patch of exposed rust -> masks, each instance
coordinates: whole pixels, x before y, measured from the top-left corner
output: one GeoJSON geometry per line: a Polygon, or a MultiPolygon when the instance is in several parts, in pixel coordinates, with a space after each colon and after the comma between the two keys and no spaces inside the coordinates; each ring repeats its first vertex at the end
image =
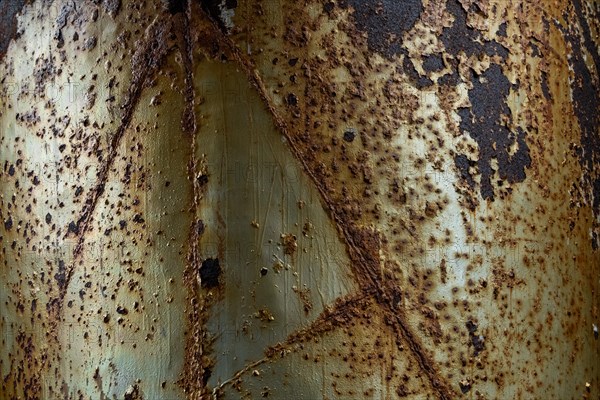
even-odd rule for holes
{"type": "Polygon", "coordinates": [[[403,56],[402,67],[403,71],[408,75],[415,86],[420,89],[431,86],[434,82],[429,78],[419,74],[409,56],[406,48],[403,44],[403,35],[413,27],[418,20],[423,9],[423,5],[421,0],[396,1],[392,0],[375,1],[353,0],[342,0],[339,5],[344,8],[351,7],[356,27],[360,32],[366,33],[368,49],[392,60],[396,56],[403,56]]]}
{"type": "MultiPolygon", "coordinates": [[[[477,171],[480,176],[480,191],[483,199],[494,200],[495,194],[492,179],[495,175],[492,160],[497,160],[499,179],[513,183],[525,181],[525,169],[531,165],[528,146],[525,140],[525,133],[522,129],[511,130],[504,119],[510,117],[511,113],[506,101],[512,86],[503,72],[500,64],[493,63],[480,75],[470,70],[472,87],[468,92],[471,107],[459,109],[458,113],[461,118],[460,127],[463,133],[468,133],[477,142],[479,149],[477,164],[477,171]]],[[[461,53],[471,57],[484,53],[491,57],[496,56],[505,61],[508,56],[507,50],[497,42],[485,40],[477,30],[467,25],[467,12],[458,0],[450,0],[447,4],[447,8],[454,18],[452,26],[443,30],[441,38],[448,53],[456,57],[461,53]]],[[[474,181],[468,170],[466,156],[459,156],[455,161],[462,177],[473,187],[474,181]]],[[[478,4],[472,3],[471,7],[477,8],[478,4]]],[[[503,182],[496,182],[501,186],[503,182]]]]}
{"type": "Polygon", "coordinates": [[[143,397],[140,390],[138,385],[136,384],[137,385],[132,385],[127,388],[124,394],[123,399],[126,400],[143,400],[143,397]]]}
{"type": "MultiPolygon", "coordinates": [[[[580,0],[572,1],[573,8],[572,17],[565,11],[565,17],[567,21],[577,19],[579,24],[571,24],[567,27],[557,26],[563,33],[565,39],[570,45],[570,56],[568,60],[573,72],[573,76],[570,80],[571,94],[573,102],[573,108],[578,121],[581,134],[580,139],[580,145],[575,149],[584,172],[583,177],[586,185],[592,189],[590,201],[596,222],[600,216],[600,177],[596,167],[600,162],[600,55],[597,49],[597,45],[592,38],[590,28],[584,15],[580,0]],[[596,70],[591,70],[588,63],[594,65],[596,70]],[[591,59],[586,63],[586,57],[591,59]]],[[[599,245],[596,231],[596,237],[592,236],[592,246],[597,249],[599,245]]],[[[598,230],[598,222],[593,223],[598,230]]]]}
{"type": "Polygon", "coordinates": [[[281,235],[281,243],[283,247],[284,253],[284,254],[289,255],[293,255],[296,251],[298,246],[297,244],[297,240],[296,236],[290,233],[286,233],[281,235]]]}
{"type": "Polygon", "coordinates": [[[222,271],[218,258],[208,258],[203,261],[199,270],[199,274],[200,278],[201,286],[207,289],[211,289],[219,286],[219,279],[221,275],[222,271]]]}
{"type": "Polygon", "coordinates": [[[65,264],[63,260],[59,260],[58,263],[58,271],[55,275],[54,277],[58,285],[59,289],[61,292],[65,289],[67,281],[66,278],[66,271],[65,264]]]}
{"type": "Polygon", "coordinates": [[[542,92],[544,96],[547,100],[552,100],[552,94],[551,94],[549,86],[548,81],[549,80],[548,73],[544,71],[541,71],[541,86],[542,92]]]}
{"type": "Polygon", "coordinates": [[[402,45],[402,38],[403,34],[412,28],[419,18],[423,7],[422,0],[407,0],[403,1],[389,0],[374,1],[362,0],[344,0],[340,2],[340,6],[344,7],[351,6],[354,11],[353,15],[357,28],[367,34],[367,42],[370,50],[377,52],[389,58],[399,54],[407,54],[402,45]]]}
{"type": "MultiPolygon", "coordinates": [[[[525,141],[525,132],[519,128],[514,133],[502,121],[502,117],[511,115],[506,101],[510,88],[510,83],[498,64],[492,64],[481,76],[472,78],[473,89],[469,89],[470,109],[465,108],[458,111],[461,118],[460,126],[463,131],[468,133],[479,145],[479,154],[477,162],[478,171],[481,176],[480,188],[483,199],[494,200],[494,186],[491,180],[495,173],[492,168],[492,159],[496,160],[498,164],[498,174],[500,179],[513,183],[525,181],[525,169],[531,165],[528,146],[525,141]],[[511,150],[516,144],[516,151],[511,150]]],[[[498,181],[499,186],[503,185],[498,181]]]]}
{"type": "Polygon", "coordinates": [[[4,56],[12,39],[14,39],[17,32],[17,16],[26,3],[26,0],[5,0],[0,2],[0,61],[4,56]]]}
{"type": "MultiPolygon", "coordinates": [[[[451,27],[444,29],[440,38],[443,43],[447,53],[456,56],[462,51],[468,56],[486,54],[489,56],[498,55],[504,60],[508,57],[508,51],[501,44],[494,40],[486,40],[477,29],[470,27],[467,23],[467,12],[459,0],[448,0],[446,7],[448,12],[455,18],[451,27]]],[[[470,11],[476,12],[480,11],[479,6],[476,2],[471,2],[470,11]]]]}
{"type": "Polygon", "coordinates": [[[444,64],[443,57],[439,54],[433,54],[425,57],[424,56],[423,67],[424,69],[429,72],[439,71],[443,69],[444,68],[444,64]]]}
{"type": "Polygon", "coordinates": [[[454,159],[455,165],[460,173],[460,178],[466,182],[471,188],[475,188],[476,183],[470,170],[471,168],[475,168],[477,164],[476,161],[470,160],[467,156],[462,154],[457,154],[454,159]]]}

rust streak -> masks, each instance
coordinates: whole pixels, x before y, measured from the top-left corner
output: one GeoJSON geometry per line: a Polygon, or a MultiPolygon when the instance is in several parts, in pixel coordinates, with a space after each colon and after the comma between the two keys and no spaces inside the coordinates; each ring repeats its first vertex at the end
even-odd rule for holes
{"type": "Polygon", "coordinates": [[[183,45],[181,52],[185,75],[185,107],[182,118],[182,126],[190,141],[190,158],[188,166],[188,178],[192,184],[193,196],[190,212],[192,217],[189,233],[187,260],[183,279],[188,290],[190,299],[189,304],[190,310],[186,312],[188,316],[188,332],[186,336],[185,351],[185,366],[179,384],[189,396],[196,398],[206,398],[208,394],[207,381],[206,377],[208,369],[206,351],[206,334],[205,330],[206,316],[206,305],[202,295],[198,292],[197,275],[201,265],[199,246],[201,231],[198,227],[201,222],[196,219],[205,187],[198,178],[198,161],[196,155],[197,140],[196,142],[197,125],[195,111],[195,98],[193,64],[193,42],[191,33],[192,7],[191,1],[187,1],[185,5],[185,12],[179,13],[184,22],[180,34],[182,35],[183,45]]]}

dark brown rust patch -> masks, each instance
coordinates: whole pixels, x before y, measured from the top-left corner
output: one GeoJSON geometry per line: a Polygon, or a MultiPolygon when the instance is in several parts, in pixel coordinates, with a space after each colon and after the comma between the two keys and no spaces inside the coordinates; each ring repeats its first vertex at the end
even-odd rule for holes
{"type": "Polygon", "coordinates": [[[124,400],[143,400],[143,396],[141,395],[140,390],[138,385],[131,385],[126,391],[124,395],[124,400]]]}
{"type": "Polygon", "coordinates": [[[474,346],[474,355],[477,356],[484,350],[485,346],[484,337],[477,333],[478,325],[473,322],[469,320],[466,324],[467,329],[469,334],[470,341],[470,345],[474,346]]]}
{"type": "Polygon", "coordinates": [[[57,43],[57,48],[62,48],[64,45],[64,38],[62,33],[62,29],[66,26],[67,18],[74,9],[74,4],[70,3],[66,3],[62,5],[60,10],[56,19],[56,30],[54,33],[53,38],[57,43]]]}
{"type": "Polygon", "coordinates": [[[354,11],[354,18],[356,25],[359,30],[367,33],[367,42],[370,50],[381,54],[389,58],[405,52],[402,47],[402,34],[412,28],[418,19],[422,10],[422,0],[406,0],[402,1],[392,0],[370,1],[372,0],[345,0],[339,3],[343,7],[351,6],[354,11]]]}
{"type": "Polygon", "coordinates": [[[455,156],[455,165],[460,173],[460,178],[466,182],[471,188],[475,188],[476,183],[469,169],[476,166],[476,162],[471,160],[465,155],[460,154],[455,156]]]}
{"type": "Polygon", "coordinates": [[[525,168],[529,167],[531,163],[528,147],[524,139],[525,133],[519,128],[516,133],[510,131],[502,121],[502,116],[511,114],[506,101],[510,88],[510,83],[498,64],[492,64],[479,78],[475,77],[472,80],[473,87],[469,92],[469,98],[472,105],[470,109],[459,109],[458,113],[461,118],[460,126],[463,131],[468,133],[479,145],[478,171],[481,176],[481,194],[484,199],[494,200],[494,191],[491,179],[494,174],[492,167],[492,159],[497,159],[499,177],[512,183],[525,181],[525,168]],[[518,148],[511,156],[511,148],[516,143],[518,148]]]}
{"type": "MultiPolygon", "coordinates": [[[[462,51],[468,56],[477,55],[484,53],[490,56],[499,55],[502,59],[506,59],[508,55],[508,51],[499,43],[495,41],[487,41],[476,29],[472,28],[467,25],[467,12],[458,0],[449,0],[447,4],[447,11],[454,17],[454,21],[451,27],[444,29],[441,39],[444,44],[447,53],[456,56],[462,51]]],[[[472,3],[471,7],[471,11],[478,12],[478,7],[476,3],[472,3]]]]}
{"type": "MultiPolygon", "coordinates": [[[[500,65],[493,62],[488,69],[479,76],[471,70],[471,81],[473,88],[469,90],[470,108],[459,109],[458,113],[461,118],[460,128],[477,142],[479,147],[479,157],[477,161],[478,172],[481,176],[481,194],[483,199],[494,199],[492,160],[497,159],[499,179],[512,183],[525,181],[525,169],[531,165],[528,146],[525,141],[525,132],[520,129],[513,133],[502,120],[511,114],[506,102],[511,86],[500,65]],[[516,143],[517,148],[513,155],[511,150],[516,143]]],[[[467,25],[467,12],[457,0],[452,0],[447,3],[447,8],[454,18],[452,26],[444,30],[441,38],[448,53],[456,57],[462,52],[468,56],[475,56],[484,53],[490,56],[498,56],[504,61],[508,56],[507,50],[497,42],[485,40],[479,32],[467,25]]],[[[470,186],[474,186],[474,180],[468,169],[468,159],[462,155],[455,157],[455,163],[459,170],[461,176],[470,186]]],[[[449,79],[448,83],[455,84],[458,80],[458,74],[455,70],[452,75],[456,79],[449,79]]],[[[477,5],[472,3],[473,11],[477,11],[477,5]]]]}
{"type": "Polygon", "coordinates": [[[65,287],[67,282],[66,279],[66,271],[65,264],[63,260],[59,260],[58,263],[58,272],[56,273],[54,277],[57,282],[60,291],[63,291],[65,287]]]}
{"type": "Polygon", "coordinates": [[[439,71],[443,69],[444,68],[444,64],[442,56],[437,54],[435,54],[424,57],[423,66],[424,69],[429,72],[439,71]]]}
{"type": "Polygon", "coordinates": [[[4,224],[5,229],[7,230],[11,230],[13,226],[13,221],[11,216],[9,215],[7,219],[5,219],[4,224]]]}
{"type": "Polygon", "coordinates": [[[220,266],[218,258],[208,258],[203,261],[199,271],[201,286],[207,289],[211,289],[219,285],[219,280],[222,270],[220,266]]]}
{"type": "Polygon", "coordinates": [[[26,2],[25,0],[5,0],[0,2],[0,59],[2,59],[6,53],[11,40],[15,37],[17,30],[17,15],[22,9],[26,2]]]}
{"type": "Polygon", "coordinates": [[[548,76],[547,72],[543,71],[541,73],[541,86],[542,92],[544,96],[547,100],[552,100],[552,96],[550,92],[548,81],[548,76]]]}
{"type": "Polygon", "coordinates": [[[286,233],[288,234],[282,234],[281,237],[281,243],[283,247],[284,253],[284,254],[289,255],[293,255],[296,251],[298,246],[297,243],[297,237],[290,233],[286,233]]]}

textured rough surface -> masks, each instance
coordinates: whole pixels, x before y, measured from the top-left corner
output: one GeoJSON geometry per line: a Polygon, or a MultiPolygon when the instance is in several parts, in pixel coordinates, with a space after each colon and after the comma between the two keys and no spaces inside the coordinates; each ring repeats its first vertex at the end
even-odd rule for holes
{"type": "Polygon", "coordinates": [[[0,399],[197,399],[516,398],[598,398],[600,391],[599,292],[600,254],[599,10],[597,3],[578,0],[549,3],[490,0],[330,1],[81,1],[40,1],[2,2],[0,110],[0,333],[0,399]]]}

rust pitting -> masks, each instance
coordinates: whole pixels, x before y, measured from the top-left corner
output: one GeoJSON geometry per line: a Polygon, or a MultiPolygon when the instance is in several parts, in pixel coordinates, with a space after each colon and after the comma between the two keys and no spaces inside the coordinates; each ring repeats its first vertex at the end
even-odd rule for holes
{"type": "MultiPolygon", "coordinates": [[[[595,231],[591,238],[591,243],[594,249],[599,248],[598,233],[599,225],[597,221],[600,214],[600,178],[595,167],[600,163],[600,97],[599,93],[600,77],[600,58],[595,43],[591,37],[590,28],[584,16],[580,0],[572,1],[574,18],[579,21],[578,25],[574,24],[566,28],[557,23],[557,27],[563,34],[565,39],[570,45],[570,56],[568,60],[573,70],[573,77],[570,81],[574,112],[578,120],[581,134],[580,139],[580,146],[576,149],[580,164],[584,170],[583,175],[585,186],[590,187],[589,201],[594,213],[594,223],[595,231]],[[584,58],[584,49],[591,57],[591,62],[595,67],[595,71],[590,70],[584,58]],[[574,30],[578,26],[579,32],[574,30]]],[[[565,11],[566,20],[570,20],[567,10],[565,11]]]]}
{"type": "Polygon", "coordinates": [[[58,294],[50,299],[47,305],[50,314],[52,323],[56,324],[60,318],[63,306],[63,301],[77,265],[79,265],[85,242],[85,237],[91,226],[94,212],[100,198],[103,194],[110,170],[116,158],[119,145],[131,121],[145,85],[152,75],[159,67],[170,48],[169,42],[170,22],[160,24],[155,22],[148,27],[145,40],[138,48],[132,59],[133,79],[128,91],[128,95],[122,107],[123,111],[120,124],[113,135],[109,144],[108,153],[98,171],[96,184],[88,194],[83,208],[76,221],[70,221],[66,235],[74,235],[78,238],[73,253],[73,261],[60,276],[64,275],[59,286],[58,294]]]}
{"type": "Polygon", "coordinates": [[[398,302],[401,297],[401,290],[391,280],[383,279],[381,272],[381,261],[379,257],[381,238],[379,234],[372,230],[356,226],[351,214],[346,214],[329,196],[327,191],[317,173],[311,169],[305,155],[300,149],[297,139],[290,134],[286,124],[269,101],[261,79],[249,60],[244,57],[228,37],[213,30],[212,34],[220,43],[221,47],[229,49],[234,59],[247,75],[250,81],[258,91],[267,108],[271,113],[275,123],[288,140],[290,148],[318,189],[325,204],[326,209],[337,226],[345,241],[350,257],[353,262],[352,266],[357,280],[363,293],[370,293],[374,291],[377,301],[385,315],[388,322],[399,336],[406,340],[420,367],[424,371],[437,394],[443,399],[449,399],[453,397],[453,391],[436,372],[433,362],[423,349],[422,345],[417,337],[409,327],[403,312],[398,306],[398,302]]]}

